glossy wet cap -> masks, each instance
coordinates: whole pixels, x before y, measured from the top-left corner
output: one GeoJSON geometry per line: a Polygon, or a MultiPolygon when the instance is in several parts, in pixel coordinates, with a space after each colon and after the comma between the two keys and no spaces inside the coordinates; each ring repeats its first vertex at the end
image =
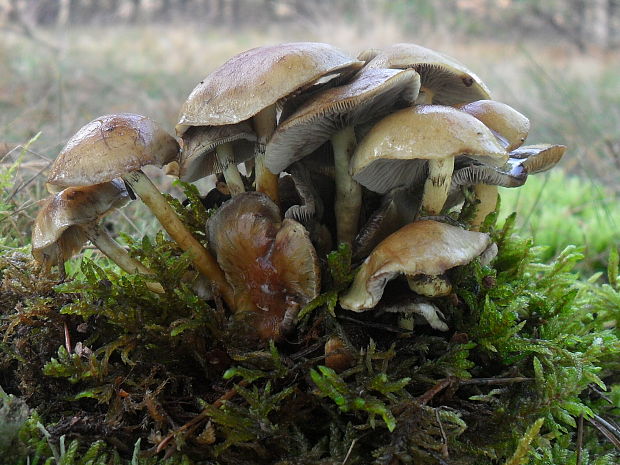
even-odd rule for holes
{"type": "Polygon", "coordinates": [[[340,129],[379,119],[393,111],[413,104],[417,96],[420,85],[419,75],[413,70],[363,69],[349,83],[322,91],[311,98],[284,121],[279,124],[266,147],[265,161],[268,168],[275,173],[281,172],[292,163],[312,153],[340,129]]]}
{"type": "Polygon", "coordinates": [[[342,308],[355,311],[362,311],[375,307],[382,297],[387,282],[401,274],[411,278],[420,275],[439,276],[454,267],[466,264],[484,252],[491,240],[487,234],[468,230],[431,220],[423,220],[409,224],[386,238],[377,246],[361,266],[349,291],[340,298],[342,308]]]}
{"type": "Polygon", "coordinates": [[[455,107],[475,117],[485,124],[494,134],[499,140],[502,146],[508,151],[514,150],[523,144],[528,135],[530,127],[529,119],[519,112],[510,106],[501,102],[490,100],[480,100],[469,103],[457,105],[455,107]]]}
{"type": "MultiPolygon", "coordinates": [[[[395,68],[400,69],[413,68],[420,74],[422,87],[431,90],[433,94],[432,104],[451,105],[470,102],[478,100],[491,98],[489,90],[479,77],[457,60],[449,56],[416,44],[408,43],[399,43],[386,48],[379,52],[368,62],[367,66],[373,68],[395,68]]],[[[365,54],[364,59],[373,55],[365,54]]]]}
{"type": "Polygon", "coordinates": [[[69,140],[52,165],[48,179],[48,184],[54,191],[73,186],[86,186],[107,182],[148,165],[160,167],[178,158],[179,148],[177,141],[156,122],[145,116],[128,113],[121,113],[102,116],[85,125],[69,140]]]}
{"type": "Polygon", "coordinates": [[[177,126],[177,134],[181,135],[191,126],[234,124],[250,118],[265,108],[281,100],[310,86],[325,76],[351,73],[361,68],[363,62],[354,59],[342,51],[328,44],[307,42],[297,42],[255,48],[237,55],[216,69],[195,87],[181,108],[177,126]]]}
{"type": "Polygon", "coordinates": [[[488,128],[475,117],[451,107],[436,105],[417,105],[396,112],[384,118],[373,127],[360,142],[351,160],[350,171],[355,180],[370,190],[383,194],[396,187],[411,185],[424,179],[424,160],[437,160],[464,155],[488,164],[500,166],[506,162],[508,155],[488,128]]]}
{"type": "Polygon", "coordinates": [[[42,204],[35,221],[32,232],[32,254],[38,262],[46,262],[51,265],[59,263],[58,244],[65,260],[79,252],[87,239],[80,226],[86,224],[98,222],[100,218],[117,208],[124,206],[129,200],[129,195],[122,181],[115,180],[107,183],[83,187],[67,188],[47,198],[42,204]]]}
{"type": "Polygon", "coordinates": [[[301,307],[318,295],[320,286],[320,273],[317,256],[308,234],[301,224],[291,219],[280,220],[279,208],[265,195],[258,192],[246,192],[236,196],[221,206],[208,222],[209,245],[233,290],[236,312],[255,312],[257,333],[262,339],[279,338],[284,318],[289,310],[301,307]]]}

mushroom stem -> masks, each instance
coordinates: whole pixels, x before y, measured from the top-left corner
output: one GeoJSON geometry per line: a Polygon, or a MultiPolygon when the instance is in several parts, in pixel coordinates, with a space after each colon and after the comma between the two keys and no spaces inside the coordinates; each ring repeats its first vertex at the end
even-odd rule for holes
{"type": "MultiPolygon", "coordinates": [[[[154,273],[149,269],[140,262],[129,255],[126,250],[119,245],[107,232],[107,231],[98,224],[91,223],[81,226],[89,240],[105,255],[127,273],[132,274],[138,273],[148,275],[154,273]]],[[[163,294],[164,290],[161,284],[157,282],[146,282],[147,288],[156,293],[163,294]]]]}
{"type": "Polygon", "coordinates": [[[454,157],[447,157],[449,158],[428,161],[429,174],[424,186],[424,192],[422,202],[422,209],[429,215],[439,215],[447,198],[454,166],[454,157]]]}
{"type": "Polygon", "coordinates": [[[123,178],[132,189],[150,209],[175,242],[179,245],[182,250],[189,252],[193,263],[200,273],[204,275],[213,282],[215,286],[231,309],[234,309],[234,297],[231,289],[215,259],[191,233],[186,227],[168,203],[165,198],[152,182],[141,170],[137,170],[123,176],[123,178]]]}
{"type": "Polygon", "coordinates": [[[352,177],[349,171],[349,166],[351,157],[356,147],[356,138],[353,126],[347,126],[332,135],[331,140],[334,152],[335,180],[336,187],[335,204],[335,210],[337,229],[337,241],[351,244],[357,233],[359,217],[359,213],[361,205],[361,187],[352,177]]]}
{"type": "Polygon", "coordinates": [[[224,168],[223,174],[230,192],[232,196],[245,192],[245,187],[242,179],[237,167],[234,163],[234,153],[232,144],[229,142],[216,146],[216,152],[217,158],[224,168]]]}
{"type": "Polygon", "coordinates": [[[418,294],[428,297],[437,297],[449,295],[452,291],[452,285],[446,277],[441,275],[432,276],[426,275],[419,275],[415,277],[407,277],[408,284],[410,289],[418,294]]]}
{"type": "Polygon", "coordinates": [[[479,230],[487,215],[494,211],[497,205],[498,187],[494,185],[476,184],[474,187],[474,191],[476,198],[480,202],[477,207],[476,212],[471,224],[472,230],[479,230]]]}
{"type": "Polygon", "coordinates": [[[276,126],[276,105],[272,104],[253,116],[252,122],[257,136],[257,140],[255,162],[256,184],[256,190],[264,193],[270,197],[278,206],[280,206],[278,188],[278,175],[271,172],[265,165],[265,148],[267,143],[271,137],[276,126]]]}

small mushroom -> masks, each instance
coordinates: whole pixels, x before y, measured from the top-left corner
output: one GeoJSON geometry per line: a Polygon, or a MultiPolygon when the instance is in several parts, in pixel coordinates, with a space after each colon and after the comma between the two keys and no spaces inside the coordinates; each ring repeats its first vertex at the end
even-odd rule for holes
{"type": "Polygon", "coordinates": [[[142,171],[142,166],[151,165],[161,167],[173,161],[178,157],[179,147],[175,139],[152,120],[140,115],[124,113],[99,117],[84,126],[72,137],[53,163],[48,179],[48,185],[56,189],[65,187],[86,186],[107,182],[120,177],[145,203],[170,235],[184,251],[189,252],[195,266],[199,271],[213,282],[228,304],[232,304],[232,292],[214,258],[192,234],[183,223],[154,184],[142,171]]]}
{"type": "Polygon", "coordinates": [[[322,91],[313,96],[277,127],[266,148],[265,159],[267,167],[273,172],[280,172],[292,163],[312,153],[329,139],[333,147],[336,189],[335,209],[336,213],[338,242],[351,243],[357,230],[361,200],[361,187],[352,179],[348,169],[351,156],[357,143],[354,127],[380,118],[394,110],[412,104],[417,95],[419,87],[419,77],[414,70],[399,71],[384,69],[362,69],[349,83],[322,91]]]}
{"type": "Polygon", "coordinates": [[[235,312],[244,313],[250,312],[254,314],[256,332],[261,339],[279,339],[291,329],[297,314],[301,308],[318,295],[320,286],[320,274],[317,255],[306,231],[300,223],[288,218],[281,221],[278,207],[264,194],[256,192],[246,192],[235,197],[221,206],[207,224],[209,243],[233,290],[235,312]]]}
{"type": "Polygon", "coordinates": [[[320,80],[343,74],[347,76],[364,65],[331,45],[321,43],[299,42],[254,48],[233,57],[210,74],[194,88],[181,110],[176,133],[181,136],[190,126],[220,126],[234,124],[251,119],[257,138],[256,151],[256,178],[257,190],[266,193],[278,204],[277,177],[264,166],[265,145],[276,127],[276,107],[282,100],[308,88],[320,80]]]}
{"type": "Polygon", "coordinates": [[[424,184],[424,192],[422,200],[422,210],[431,215],[439,214],[446,200],[453,170],[455,157],[465,156],[491,165],[502,166],[508,158],[507,154],[487,127],[476,118],[466,113],[447,106],[431,105],[417,105],[396,112],[384,118],[376,124],[360,142],[351,161],[350,169],[355,180],[372,191],[383,193],[400,186],[410,186],[423,179],[427,161],[428,169],[428,176],[424,184]]]}
{"type": "Polygon", "coordinates": [[[414,221],[418,213],[421,202],[421,198],[422,194],[421,189],[414,190],[409,187],[400,187],[392,190],[383,197],[380,207],[372,213],[370,217],[360,229],[353,243],[353,260],[360,260],[368,256],[371,251],[384,239],[402,227],[414,221]]]}
{"type": "Polygon", "coordinates": [[[483,99],[490,99],[490,92],[480,78],[455,59],[439,52],[411,43],[398,43],[377,52],[366,52],[361,56],[365,59],[375,54],[366,66],[370,68],[381,68],[402,69],[413,68],[419,73],[421,80],[420,93],[416,103],[427,104],[453,105],[483,99]]]}
{"type": "Polygon", "coordinates": [[[501,144],[507,151],[511,151],[522,145],[528,135],[530,127],[529,119],[509,105],[493,100],[479,100],[465,104],[454,105],[456,108],[469,114],[475,117],[485,124],[499,140],[501,144]]]}
{"type": "Polygon", "coordinates": [[[373,251],[360,267],[348,292],[340,297],[340,304],[342,308],[359,312],[374,308],[382,297],[387,282],[402,274],[409,278],[424,275],[435,277],[443,274],[449,269],[468,263],[483,253],[490,243],[490,237],[486,234],[462,229],[457,227],[431,220],[420,220],[405,226],[382,241],[373,251]]]}
{"type": "Polygon", "coordinates": [[[339,373],[353,366],[355,359],[355,355],[350,348],[346,346],[343,340],[337,336],[331,336],[324,345],[325,361],[325,366],[339,373]]]}
{"type": "MultiPolygon", "coordinates": [[[[42,205],[36,218],[32,232],[32,253],[35,259],[47,269],[56,264],[64,271],[64,261],[78,253],[88,238],[102,252],[126,272],[132,274],[138,272],[144,274],[153,274],[150,270],[137,260],[131,257],[107,232],[99,223],[100,219],[114,210],[123,206],[130,199],[122,181],[114,180],[110,182],[91,186],[67,188],[47,198],[42,205]]],[[[163,288],[159,283],[147,282],[147,286],[155,292],[163,293],[163,288]]]]}
{"type": "Polygon", "coordinates": [[[248,122],[244,121],[236,124],[223,126],[192,126],[182,134],[183,144],[183,149],[181,153],[179,164],[179,178],[186,182],[192,182],[212,174],[223,173],[224,177],[232,195],[245,191],[245,186],[236,165],[251,159],[254,155],[253,150],[256,137],[248,122]]]}
{"type": "Polygon", "coordinates": [[[566,150],[566,146],[554,144],[539,144],[535,145],[522,146],[510,152],[510,159],[519,160],[519,165],[523,167],[530,174],[540,173],[548,170],[555,166],[562,158],[566,150]]]}

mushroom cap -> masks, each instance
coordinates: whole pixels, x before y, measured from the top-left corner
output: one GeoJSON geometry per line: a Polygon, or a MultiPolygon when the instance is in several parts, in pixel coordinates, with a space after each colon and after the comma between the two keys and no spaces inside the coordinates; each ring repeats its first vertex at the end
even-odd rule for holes
{"type": "MultiPolygon", "coordinates": [[[[399,43],[386,48],[375,55],[373,59],[368,62],[367,67],[376,68],[395,68],[400,69],[413,68],[420,74],[422,87],[432,90],[433,94],[432,103],[436,104],[451,105],[483,99],[490,99],[490,91],[477,75],[453,58],[443,54],[415,44],[407,43],[399,43]]],[[[372,55],[368,54],[364,58],[372,55]]]]}
{"type": "Polygon", "coordinates": [[[280,222],[279,208],[265,195],[258,192],[248,192],[237,195],[222,205],[207,223],[209,243],[234,293],[236,311],[253,311],[257,313],[256,325],[258,334],[263,338],[276,337],[286,312],[293,306],[303,306],[318,295],[320,287],[320,273],[317,256],[308,234],[301,224],[291,219],[280,222]]]}
{"type": "Polygon", "coordinates": [[[380,300],[387,282],[401,274],[411,277],[419,275],[437,276],[454,267],[469,263],[486,249],[490,242],[488,234],[468,230],[431,220],[421,220],[405,226],[382,241],[373,251],[361,266],[349,291],[340,298],[340,305],[347,310],[363,311],[374,307],[380,300]]]}
{"type": "Polygon", "coordinates": [[[144,116],[128,113],[122,113],[102,116],[86,124],[69,140],[52,165],[48,179],[48,186],[55,190],[73,186],[85,186],[108,182],[132,171],[138,170],[147,165],[161,167],[177,158],[179,150],[178,142],[154,121],[144,116]]]}
{"type": "Polygon", "coordinates": [[[35,259],[39,262],[46,260],[52,265],[59,262],[57,243],[61,246],[63,258],[67,259],[80,251],[87,238],[80,225],[98,222],[101,218],[116,208],[120,208],[126,204],[130,198],[122,180],[113,180],[112,182],[89,186],[68,188],[50,196],[43,203],[35,220],[32,232],[32,253],[35,259]]]}
{"type": "Polygon", "coordinates": [[[248,121],[232,125],[218,126],[193,126],[183,134],[183,149],[180,155],[179,179],[186,182],[192,182],[212,174],[223,172],[226,167],[222,164],[215,151],[217,146],[226,143],[232,143],[234,158],[227,163],[236,165],[254,157],[254,144],[256,136],[248,121]]]}
{"type": "Polygon", "coordinates": [[[500,141],[501,145],[508,151],[513,150],[522,145],[527,137],[530,127],[529,119],[519,112],[510,106],[504,103],[492,100],[478,100],[470,103],[456,105],[455,107],[477,118],[487,126],[500,141]]]}
{"type": "Polygon", "coordinates": [[[413,70],[362,69],[353,80],[344,85],[331,88],[318,93],[299,108],[283,122],[278,125],[266,147],[265,162],[268,168],[275,173],[280,172],[294,162],[313,152],[340,129],[378,119],[396,109],[411,105],[416,99],[419,88],[419,75],[413,70]]]}
{"type": "Polygon", "coordinates": [[[519,164],[525,168],[529,174],[533,174],[543,172],[549,170],[559,162],[563,156],[566,150],[566,146],[554,144],[538,144],[523,146],[510,152],[510,158],[520,160],[519,164]]]}
{"type": "Polygon", "coordinates": [[[475,117],[451,107],[436,105],[418,105],[395,112],[384,118],[373,127],[360,142],[351,160],[350,170],[355,180],[372,191],[385,193],[391,189],[403,185],[411,185],[424,177],[424,160],[437,160],[464,155],[484,163],[499,166],[506,162],[508,155],[488,128],[475,117]]]}
{"type": "Polygon", "coordinates": [[[363,63],[352,58],[342,51],[330,45],[322,43],[299,42],[260,47],[249,50],[233,57],[210,74],[193,90],[181,108],[177,126],[177,134],[182,135],[188,127],[192,126],[233,124],[250,118],[263,109],[290,95],[309,87],[324,76],[353,72],[362,67],[363,63]]]}

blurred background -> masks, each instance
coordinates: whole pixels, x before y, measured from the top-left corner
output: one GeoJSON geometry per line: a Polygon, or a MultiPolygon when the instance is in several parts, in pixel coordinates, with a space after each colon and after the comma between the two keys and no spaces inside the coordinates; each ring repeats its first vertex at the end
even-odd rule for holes
{"type": "MultiPolygon", "coordinates": [[[[172,133],[181,103],[204,76],[235,54],[257,46],[288,41],[321,41],[336,45],[354,55],[367,48],[377,48],[398,42],[415,42],[453,56],[479,75],[492,91],[494,98],[514,107],[530,118],[532,129],[527,143],[563,143],[569,148],[558,170],[531,178],[522,189],[502,190],[502,216],[518,210],[521,231],[534,237],[537,244],[547,246],[550,257],[571,242],[584,247],[588,258],[581,267],[588,272],[603,268],[610,247],[620,244],[620,43],[620,0],[339,0],[0,0],[0,252],[20,247],[27,243],[37,201],[45,197],[44,180],[50,162],[78,128],[101,114],[132,111],[154,118],[172,133]]],[[[153,233],[157,224],[143,218],[139,205],[119,213],[119,227],[131,234],[153,233]]],[[[165,176],[158,175],[161,188],[179,194],[165,176]]]]}

